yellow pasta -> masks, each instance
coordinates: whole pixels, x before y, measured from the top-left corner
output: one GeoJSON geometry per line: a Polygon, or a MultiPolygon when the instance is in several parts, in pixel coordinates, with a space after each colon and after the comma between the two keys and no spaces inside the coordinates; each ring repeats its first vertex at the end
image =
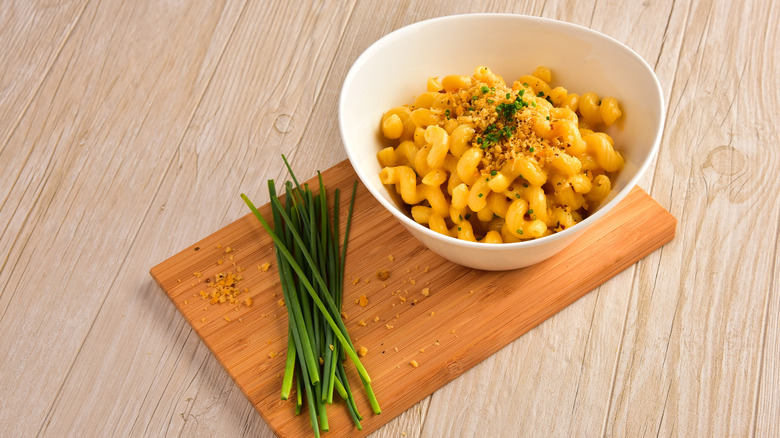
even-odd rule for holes
{"type": "Polygon", "coordinates": [[[553,74],[548,67],[539,67],[531,74],[520,77],[508,87],[503,78],[484,66],[478,66],[473,76],[457,75],[428,78],[425,91],[417,96],[411,104],[391,109],[381,117],[380,132],[395,145],[379,150],[377,157],[382,168],[379,180],[393,188],[410,208],[412,219],[436,232],[463,240],[487,243],[510,243],[539,238],[567,229],[583,219],[608,197],[612,187],[612,178],[624,165],[624,158],[615,148],[612,138],[601,130],[616,123],[624,115],[618,102],[614,97],[601,98],[594,93],[575,94],[560,86],[552,86],[553,74]]]}

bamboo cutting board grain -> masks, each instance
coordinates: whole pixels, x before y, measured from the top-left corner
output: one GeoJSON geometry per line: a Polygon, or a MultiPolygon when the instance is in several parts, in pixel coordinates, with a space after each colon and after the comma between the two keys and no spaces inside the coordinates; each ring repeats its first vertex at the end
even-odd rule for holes
{"type": "MultiPolygon", "coordinates": [[[[359,185],[348,249],[343,309],[347,316],[346,324],[356,346],[365,346],[369,351],[363,362],[373,381],[373,386],[383,410],[380,415],[373,415],[351,363],[346,363],[360,412],[364,415],[362,432],[355,429],[341,400],[328,407],[331,436],[363,436],[376,429],[619,272],[674,238],[676,219],[638,187],[564,251],[545,262],[519,270],[503,272],[478,271],[455,265],[424,248],[373,198],[364,186],[359,185]],[[375,276],[378,270],[387,269],[391,276],[384,282],[375,276]],[[355,302],[363,294],[369,302],[364,308],[355,302]]],[[[281,401],[279,396],[286,352],[287,316],[283,306],[272,242],[253,215],[247,215],[151,269],[151,274],[278,436],[294,437],[311,435],[308,414],[293,416],[294,400],[281,401]],[[232,272],[243,277],[237,285],[243,291],[238,297],[242,305],[213,304],[201,298],[200,291],[210,292],[218,273],[232,272]],[[254,301],[250,307],[242,303],[249,296],[254,301]],[[265,272],[261,266],[267,262],[272,266],[265,272]]],[[[322,173],[330,196],[335,188],[341,188],[342,235],[352,182],[358,178],[347,160],[322,173]]],[[[267,205],[259,210],[270,220],[270,210],[267,205]]],[[[260,193],[249,193],[250,198],[260,198],[260,193]]]]}

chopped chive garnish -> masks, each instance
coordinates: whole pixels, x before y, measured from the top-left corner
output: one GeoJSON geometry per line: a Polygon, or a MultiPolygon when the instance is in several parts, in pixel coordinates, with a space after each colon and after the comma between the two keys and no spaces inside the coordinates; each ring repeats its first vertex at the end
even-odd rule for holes
{"type": "Polygon", "coordinates": [[[482,86],[480,89],[483,94],[485,94],[489,92],[491,90],[486,86],[482,86]]]}

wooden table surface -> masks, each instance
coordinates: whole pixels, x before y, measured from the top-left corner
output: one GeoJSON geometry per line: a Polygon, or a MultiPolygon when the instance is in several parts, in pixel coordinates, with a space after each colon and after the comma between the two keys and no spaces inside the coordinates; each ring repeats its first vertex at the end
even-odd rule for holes
{"type": "Polygon", "coordinates": [[[628,269],[387,424],[374,436],[780,436],[780,258],[778,252],[780,203],[779,66],[774,52],[780,47],[780,9],[776,2],[687,1],[436,1],[374,2],[166,1],[3,1],[0,9],[0,343],[0,436],[273,436],[269,428],[151,278],[149,268],[248,212],[237,194],[246,190],[265,203],[264,180],[285,178],[279,153],[287,153],[299,175],[308,177],[345,159],[337,126],[337,97],[348,67],[369,44],[394,29],[427,18],[465,12],[512,12],[565,20],[603,32],[635,49],[657,72],[669,108],[659,157],[639,185],[679,219],[676,239],[628,269]]]}

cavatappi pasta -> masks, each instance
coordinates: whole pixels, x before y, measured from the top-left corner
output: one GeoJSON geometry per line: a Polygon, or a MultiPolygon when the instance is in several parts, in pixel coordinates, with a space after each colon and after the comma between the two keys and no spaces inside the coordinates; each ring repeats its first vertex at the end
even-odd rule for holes
{"type": "Polygon", "coordinates": [[[598,130],[616,123],[623,113],[614,97],[599,98],[595,93],[574,94],[561,87],[551,87],[552,73],[547,67],[539,67],[530,75],[522,76],[510,86],[487,67],[479,66],[473,76],[454,75],[428,78],[426,92],[417,96],[412,104],[390,109],[381,118],[381,133],[395,144],[378,152],[381,169],[380,178],[383,184],[392,185],[404,203],[408,205],[413,219],[437,232],[461,239],[489,243],[514,242],[542,237],[572,226],[588,215],[610,193],[613,174],[623,167],[623,157],[614,149],[612,137],[598,130]]]}

